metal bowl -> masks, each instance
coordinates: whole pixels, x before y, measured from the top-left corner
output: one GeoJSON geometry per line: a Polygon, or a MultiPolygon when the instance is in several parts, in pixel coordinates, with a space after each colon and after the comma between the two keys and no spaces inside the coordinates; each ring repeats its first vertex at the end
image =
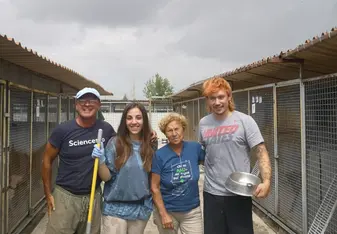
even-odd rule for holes
{"type": "Polygon", "coordinates": [[[227,190],[233,193],[238,195],[252,197],[257,187],[261,182],[260,178],[250,173],[242,172],[233,172],[227,179],[225,183],[225,186],[227,190]]]}

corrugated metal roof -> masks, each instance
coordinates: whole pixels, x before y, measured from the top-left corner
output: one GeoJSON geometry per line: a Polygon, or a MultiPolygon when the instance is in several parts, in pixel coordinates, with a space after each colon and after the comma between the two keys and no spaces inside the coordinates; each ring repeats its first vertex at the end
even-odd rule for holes
{"type": "Polygon", "coordinates": [[[90,87],[95,88],[103,95],[112,95],[112,93],[107,91],[97,83],[84,77],[78,73],[39,54],[35,51],[29,48],[22,46],[20,42],[17,42],[12,38],[0,34],[0,58],[33,71],[44,75],[54,79],[62,82],[76,89],[81,89],[85,87],[90,87]]]}
{"type": "MultiPolygon", "coordinates": [[[[337,72],[337,26],[328,31],[321,34],[321,36],[316,36],[311,40],[306,40],[303,44],[299,45],[294,49],[283,51],[276,55],[268,57],[252,63],[218,75],[212,77],[222,77],[232,82],[234,90],[283,81],[299,78],[299,63],[303,63],[303,67],[302,78],[308,78],[337,72]]],[[[188,87],[172,95],[172,98],[177,99],[193,98],[194,97],[200,96],[203,82],[210,78],[208,78],[192,84],[188,87]]]]}

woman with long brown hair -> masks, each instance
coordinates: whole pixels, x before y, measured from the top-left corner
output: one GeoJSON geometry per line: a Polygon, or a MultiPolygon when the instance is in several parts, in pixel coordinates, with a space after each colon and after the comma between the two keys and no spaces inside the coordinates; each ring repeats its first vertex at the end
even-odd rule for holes
{"type": "Polygon", "coordinates": [[[104,200],[102,210],[102,234],[142,234],[150,217],[153,208],[149,182],[149,173],[151,169],[154,150],[153,142],[151,144],[151,129],[146,110],[143,105],[136,103],[131,103],[125,107],[117,133],[116,137],[110,139],[104,150],[104,146],[99,148],[95,146],[92,156],[100,159],[99,174],[100,178],[105,182],[104,187],[104,200]]]}

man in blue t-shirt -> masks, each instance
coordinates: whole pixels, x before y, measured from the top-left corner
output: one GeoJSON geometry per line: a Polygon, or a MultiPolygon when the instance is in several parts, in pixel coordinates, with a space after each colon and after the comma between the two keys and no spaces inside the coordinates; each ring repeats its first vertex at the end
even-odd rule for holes
{"type": "MultiPolygon", "coordinates": [[[[96,119],[97,113],[101,105],[99,92],[92,88],[84,88],[77,93],[76,98],[76,111],[79,113],[76,119],[68,121],[57,126],[51,134],[46,146],[43,158],[42,175],[46,200],[47,199],[49,220],[47,227],[46,234],[67,233],[71,234],[76,233],[85,233],[92,180],[94,163],[91,154],[96,141],[99,129],[103,129],[102,143],[107,142],[110,138],[116,134],[112,126],[105,121],[96,119]],[[52,194],[51,187],[52,163],[59,155],[59,166],[56,181],[56,187],[52,194]]],[[[98,176],[96,184],[96,191],[93,212],[93,217],[91,229],[94,234],[100,233],[101,201],[101,196],[100,185],[101,181],[98,176]]]]}

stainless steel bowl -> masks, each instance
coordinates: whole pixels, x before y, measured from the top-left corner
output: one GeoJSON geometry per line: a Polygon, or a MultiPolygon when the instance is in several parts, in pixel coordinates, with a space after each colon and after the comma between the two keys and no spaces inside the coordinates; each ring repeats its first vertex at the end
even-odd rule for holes
{"type": "Polygon", "coordinates": [[[250,173],[242,172],[233,172],[227,179],[225,183],[225,185],[226,189],[235,194],[243,196],[247,196],[252,197],[257,187],[261,182],[260,178],[250,173]]]}

